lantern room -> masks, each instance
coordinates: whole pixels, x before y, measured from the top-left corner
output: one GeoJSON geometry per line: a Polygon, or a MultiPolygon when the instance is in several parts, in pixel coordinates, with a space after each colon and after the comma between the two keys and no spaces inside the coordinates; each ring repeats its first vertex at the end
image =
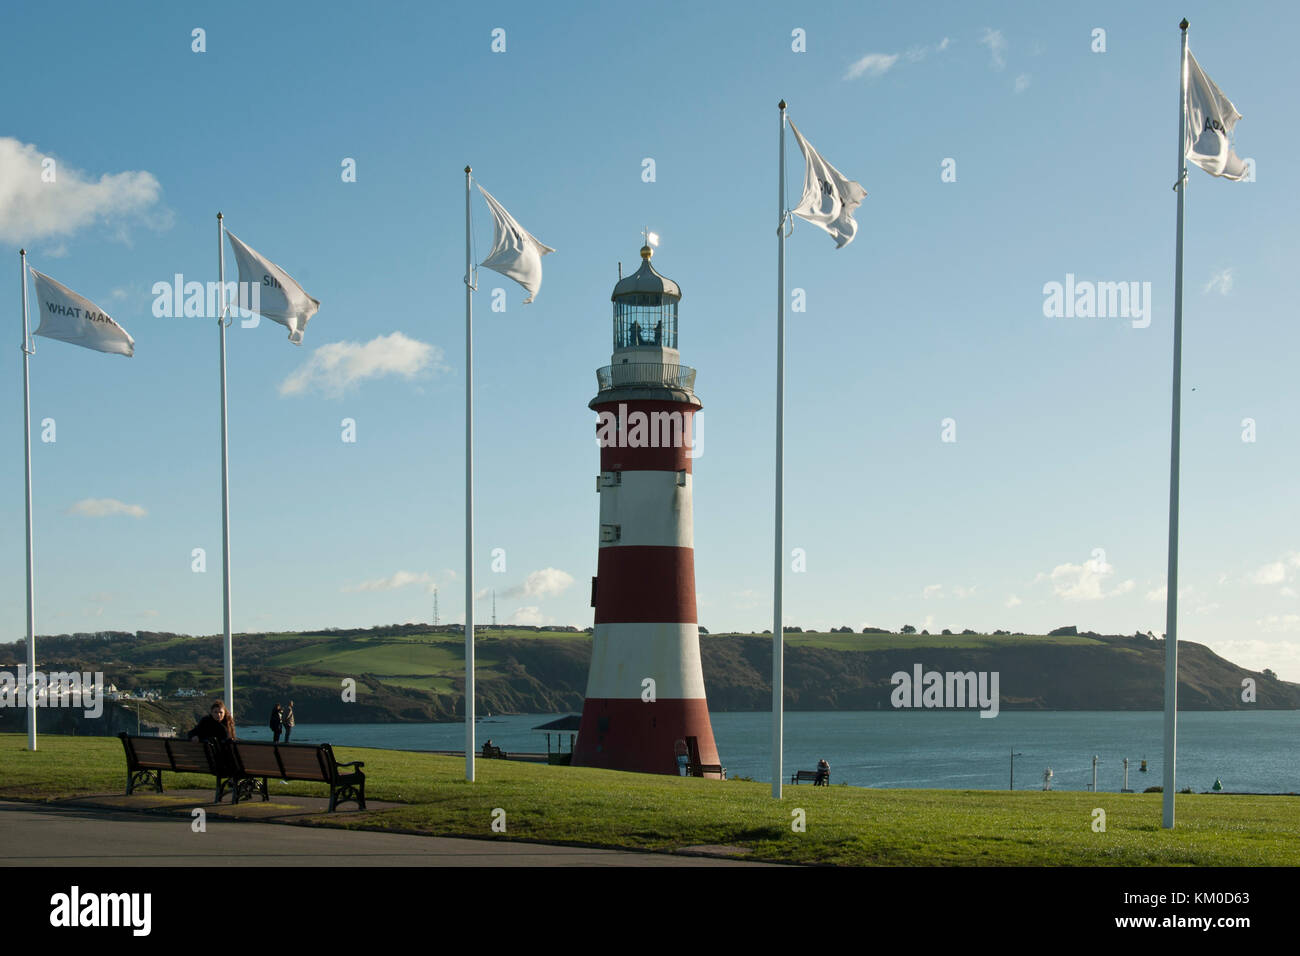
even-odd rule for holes
{"type": "MultiPolygon", "coordinates": [[[[613,311],[613,346],[615,353],[630,349],[677,352],[678,342],[677,314],[681,293],[677,283],[659,274],[651,264],[653,249],[647,244],[640,249],[642,264],[636,272],[619,280],[612,293],[613,311]]],[[[651,360],[646,355],[641,361],[651,360]]]]}

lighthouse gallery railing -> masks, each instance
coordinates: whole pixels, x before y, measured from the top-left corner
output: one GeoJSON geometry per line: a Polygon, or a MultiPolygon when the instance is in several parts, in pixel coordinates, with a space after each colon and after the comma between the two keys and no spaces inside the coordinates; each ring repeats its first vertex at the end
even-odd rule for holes
{"type": "Polygon", "coordinates": [[[596,370],[600,391],[621,387],[645,386],[674,388],[693,391],[696,372],[695,368],[678,365],[651,363],[626,363],[604,367],[596,370]]]}

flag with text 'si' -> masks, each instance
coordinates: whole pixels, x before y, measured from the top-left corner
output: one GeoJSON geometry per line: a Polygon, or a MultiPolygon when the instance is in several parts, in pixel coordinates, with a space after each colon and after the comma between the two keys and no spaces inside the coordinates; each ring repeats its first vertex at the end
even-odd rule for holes
{"type": "Polygon", "coordinates": [[[241,289],[239,305],[252,310],[288,328],[290,343],[301,345],[306,325],[320,307],[320,302],[306,293],[299,284],[282,269],[226,230],[225,234],[230,240],[238,266],[241,289]],[[244,300],[243,289],[250,289],[257,286],[258,296],[255,307],[244,300]]]}
{"type": "Polygon", "coordinates": [[[1212,175],[1238,181],[1245,179],[1249,173],[1248,165],[1235,154],[1229,137],[1237,121],[1242,118],[1234,106],[1202,69],[1189,49],[1185,154],[1187,159],[1212,175]]]}
{"type": "Polygon", "coordinates": [[[539,241],[525,230],[519,224],[498,201],[479,185],[479,190],[488,204],[494,220],[494,245],[488,256],[480,265],[498,272],[518,282],[528,293],[522,304],[530,304],[539,290],[542,282],[542,256],[556,251],[539,241]]]}
{"type": "Polygon", "coordinates": [[[32,268],[39,307],[40,323],[34,334],[82,346],[93,350],[130,357],[134,351],[134,340],[123,328],[94,303],[32,268]]]}
{"type": "Polygon", "coordinates": [[[805,158],[805,174],[802,199],[791,212],[825,230],[835,239],[837,248],[842,248],[852,241],[857,231],[857,226],[852,214],[867,194],[860,183],[848,179],[830,164],[803,138],[791,120],[789,125],[805,158]]]}

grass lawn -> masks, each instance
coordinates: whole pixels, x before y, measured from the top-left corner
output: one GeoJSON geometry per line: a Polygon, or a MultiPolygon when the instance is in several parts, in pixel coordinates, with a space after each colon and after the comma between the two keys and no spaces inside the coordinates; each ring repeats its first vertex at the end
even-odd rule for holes
{"type": "MultiPolygon", "coordinates": [[[[771,800],[769,785],[742,781],[712,781],[496,761],[478,761],[478,782],[464,782],[464,759],[350,747],[339,750],[339,760],[365,760],[368,797],[405,803],[401,807],[359,815],[335,814],[329,824],[442,835],[578,843],[616,848],[665,850],[703,844],[719,844],[749,849],[748,859],[853,865],[1093,865],[1122,866],[1215,865],[1300,865],[1300,798],[1217,795],[1178,795],[1178,828],[1171,832],[1160,829],[1160,795],[1023,791],[878,790],[844,787],[786,787],[783,801],[771,800]],[[495,835],[490,828],[494,808],[506,810],[507,833],[495,835]],[[1106,832],[1093,832],[1093,808],[1106,810],[1106,832]],[[806,833],[792,830],[796,809],[805,811],[806,833]]],[[[122,793],[125,763],[120,742],[113,738],[43,736],[37,753],[26,752],[24,734],[0,734],[0,799],[37,800],[91,793],[122,793]]],[[[168,789],[209,788],[212,778],[165,775],[168,789]]],[[[290,784],[280,792],[322,796],[323,785],[290,784]]]]}

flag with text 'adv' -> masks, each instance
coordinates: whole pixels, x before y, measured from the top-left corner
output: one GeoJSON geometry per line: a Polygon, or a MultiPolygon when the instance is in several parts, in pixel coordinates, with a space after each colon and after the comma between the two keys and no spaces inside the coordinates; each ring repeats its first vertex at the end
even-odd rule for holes
{"type": "MultiPolygon", "coordinates": [[[[259,304],[255,312],[289,328],[289,342],[302,345],[304,331],[308,321],[319,309],[320,303],[304,291],[300,285],[281,268],[227,231],[238,266],[240,282],[246,284],[244,288],[258,287],[259,304]]],[[[239,305],[250,308],[241,293],[239,305]]]]}
{"type": "Polygon", "coordinates": [[[805,158],[805,174],[802,199],[792,213],[824,229],[835,239],[837,248],[842,248],[853,240],[858,227],[852,214],[867,194],[860,183],[848,179],[822,158],[801,135],[791,120],[790,127],[805,158]]]}
{"type": "Polygon", "coordinates": [[[38,271],[32,269],[39,305],[40,323],[34,334],[82,346],[93,350],[130,357],[134,350],[134,341],[128,333],[101,309],[92,302],[38,271]]]}
{"type": "Polygon", "coordinates": [[[1212,175],[1236,181],[1243,180],[1250,173],[1247,165],[1233,150],[1230,135],[1237,121],[1242,118],[1231,102],[1201,68],[1189,49],[1186,131],[1186,158],[1212,175]]]}

